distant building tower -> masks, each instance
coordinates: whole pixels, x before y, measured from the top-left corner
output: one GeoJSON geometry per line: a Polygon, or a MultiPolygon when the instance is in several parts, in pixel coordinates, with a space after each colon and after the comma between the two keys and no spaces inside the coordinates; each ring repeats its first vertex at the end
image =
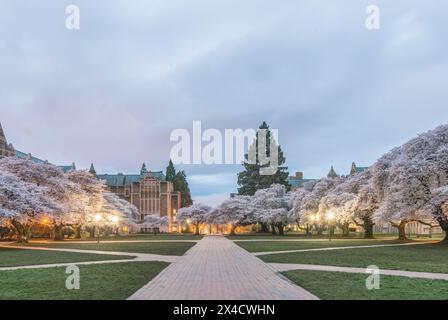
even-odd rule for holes
{"type": "Polygon", "coordinates": [[[359,167],[354,163],[356,162],[353,162],[351,167],[350,174],[352,176],[356,174],[364,171],[368,169],[368,167],[359,167]]]}
{"type": "Polygon", "coordinates": [[[91,174],[95,177],[96,177],[96,171],[94,167],[94,166],[93,162],[90,167],[89,172],[91,174]]]}
{"type": "Polygon", "coordinates": [[[338,178],[339,176],[335,171],[333,166],[331,166],[331,168],[328,174],[327,173],[327,177],[332,179],[334,178],[338,178]]]}
{"type": "Polygon", "coordinates": [[[6,137],[2,128],[1,123],[0,124],[0,158],[3,157],[8,157],[15,156],[15,151],[13,146],[11,145],[13,144],[8,144],[6,137]]]}
{"type": "Polygon", "coordinates": [[[145,163],[143,163],[142,166],[140,173],[141,176],[146,176],[148,173],[148,171],[145,163]]]}

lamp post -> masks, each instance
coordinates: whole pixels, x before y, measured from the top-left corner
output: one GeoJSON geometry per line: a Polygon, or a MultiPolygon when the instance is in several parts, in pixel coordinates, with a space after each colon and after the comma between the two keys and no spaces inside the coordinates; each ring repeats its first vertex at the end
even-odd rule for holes
{"type": "Polygon", "coordinates": [[[97,243],[100,243],[100,222],[102,218],[100,214],[96,214],[95,217],[96,223],[97,221],[96,227],[97,225],[97,235],[98,233],[97,239],[97,243]]]}
{"type": "Polygon", "coordinates": [[[332,241],[333,226],[334,214],[333,212],[328,212],[327,214],[327,218],[329,222],[329,241],[332,241]]]}

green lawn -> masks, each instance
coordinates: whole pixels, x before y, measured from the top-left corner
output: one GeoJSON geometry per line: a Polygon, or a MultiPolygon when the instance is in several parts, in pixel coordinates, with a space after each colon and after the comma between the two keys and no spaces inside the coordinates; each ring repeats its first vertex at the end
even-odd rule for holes
{"type": "Polygon", "coordinates": [[[314,249],[318,248],[339,247],[353,246],[374,245],[380,245],[391,244],[404,243],[403,241],[393,240],[382,240],[346,239],[348,240],[318,241],[271,241],[235,242],[237,244],[246,250],[250,252],[257,252],[278,251],[291,250],[314,249]]]}
{"type": "Polygon", "coordinates": [[[105,264],[99,265],[84,265],[80,266],[80,290],[67,290],[65,284],[68,276],[65,272],[65,268],[36,269],[30,270],[0,271],[0,300],[12,299],[19,300],[30,299],[45,300],[122,300],[127,298],[147,283],[169,264],[161,262],[130,262],[128,263],[105,264]]]}
{"type": "MultiPolygon", "coordinates": [[[[196,236],[192,234],[181,234],[172,233],[168,234],[159,234],[155,235],[151,234],[134,234],[118,236],[100,237],[101,241],[118,241],[125,240],[123,241],[132,240],[176,240],[180,241],[185,240],[201,240],[203,236],[196,236]]],[[[97,238],[87,238],[81,240],[93,241],[97,241],[97,238]]],[[[72,241],[71,239],[67,241],[72,241]]]]}
{"type": "Polygon", "coordinates": [[[448,244],[424,244],[422,245],[393,247],[373,248],[351,249],[331,251],[307,252],[282,254],[278,254],[259,256],[264,262],[291,263],[327,265],[365,268],[370,265],[375,265],[382,269],[388,269],[414,271],[448,273],[448,244]]]}
{"type": "Polygon", "coordinates": [[[82,253],[63,252],[17,249],[0,247],[0,267],[8,267],[28,265],[53,264],[56,263],[65,263],[89,261],[113,260],[130,259],[133,257],[127,256],[117,256],[82,253]]]}
{"type": "Polygon", "coordinates": [[[175,255],[179,256],[183,254],[197,243],[191,242],[134,242],[120,243],[100,242],[99,244],[95,242],[89,243],[77,243],[73,241],[68,241],[63,243],[54,243],[50,242],[46,243],[30,243],[25,246],[32,246],[54,248],[79,249],[86,250],[116,251],[120,252],[141,253],[145,253],[165,255],[175,255]]]}
{"type": "MultiPolygon", "coordinates": [[[[328,240],[329,236],[325,234],[320,236],[313,234],[315,235],[308,236],[302,233],[288,233],[283,236],[274,236],[269,233],[247,233],[243,234],[239,234],[234,236],[227,236],[228,239],[237,241],[240,240],[275,240],[280,241],[285,239],[289,239],[318,240],[328,240]]],[[[356,234],[352,233],[350,237],[342,237],[339,233],[334,236],[334,240],[365,240],[362,234],[356,234]]],[[[432,239],[427,236],[423,236],[419,237],[415,235],[411,235],[410,239],[417,240],[442,240],[445,235],[439,234],[433,234],[432,239]]],[[[398,238],[398,234],[390,234],[383,233],[374,235],[377,240],[394,240],[398,238]]]]}
{"type": "Polygon", "coordinates": [[[282,274],[291,280],[317,296],[321,299],[328,300],[429,300],[433,299],[448,300],[448,281],[440,280],[413,279],[409,278],[393,276],[380,276],[380,290],[367,290],[365,284],[368,275],[333,272],[311,271],[289,271],[282,274]]]}

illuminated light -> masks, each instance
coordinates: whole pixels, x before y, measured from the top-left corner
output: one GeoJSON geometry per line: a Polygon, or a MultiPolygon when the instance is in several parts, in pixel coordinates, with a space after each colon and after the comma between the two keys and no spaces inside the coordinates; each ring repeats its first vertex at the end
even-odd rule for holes
{"type": "Polygon", "coordinates": [[[48,223],[48,219],[44,218],[43,220],[43,224],[47,224],[48,223]]]}
{"type": "Polygon", "coordinates": [[[328,212],[327,215],[327,219],[331,221],[332,220],[333,220],[335,216],[333,212],[328,212]]]}
{"type": "Polygon", "coordinates": [[[310,218],[311,221],[313,222],[317,220],[315,215],[312,215],[310,218]]]}
{"type": "Polygon", "coordinates": [[[119,220],[120,219],[116,216],[112,216],[111,220],[113,223],[117,223],[119,220]]]}
{"type": "Polygon", "coordinates": [[[191,224],[191,219],[188,219],[186,220],[187,224],[191,224]]]}
{"type": "Polygon", "coordinates": [[[101,221],[102,218],[100,214],[96,214],[95,216],[95,220],[98,222],[101,221]]]}

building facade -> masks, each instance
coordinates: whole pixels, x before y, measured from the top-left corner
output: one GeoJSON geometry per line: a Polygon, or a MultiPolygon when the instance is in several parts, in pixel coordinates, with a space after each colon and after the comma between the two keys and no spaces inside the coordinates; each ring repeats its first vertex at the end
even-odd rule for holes
{"type": "Polygon", "coordinates": [[[8,144],[7,140],[0,122],[0,157],[4,157],[13,156],[15,155],[15,151],[13,146],[11,145],[13,144],[8,144]]]}
{"type": "Polygon", "coordinates": [[[125,174],[121,173],[115,174],[97,174],[93,164],[91,165],[90,172],[95,175],[98,179],[105,181],[108,188],[113,193],[137,207],[140,213],[140,218],[142,223],[140,232],[153,232],[152,228],[144,224],[145,216],[150,215],[157,215],[161,217],[168,217],[169,224],[168,231],[172,231],[176,228],[175,223],[175,217],[177,212],[181,207],[181,193],[174,191],[174,187],[172,182],[166,181],[163,171],[148,171],[144,162],[139,174],[125,174]]]}

